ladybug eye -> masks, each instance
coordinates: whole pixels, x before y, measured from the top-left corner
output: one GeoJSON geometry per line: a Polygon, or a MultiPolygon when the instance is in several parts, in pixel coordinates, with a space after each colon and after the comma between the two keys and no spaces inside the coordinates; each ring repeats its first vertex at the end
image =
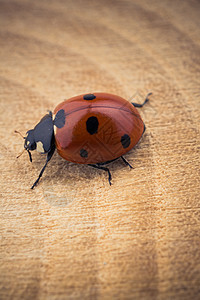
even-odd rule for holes
{"type": "Polygon", "coordinates": [[[24,148],[27,150],[34,150],[36,149],[36,145],[34,137],[33,130],[29,130],[27,133],[27,137],[25,139],[24,148]]]}
{"type": "Polygon", "coordinates": [[[28,146],[29,150],[35,150],[36,148],[36,143],[35,142],[33,143],[31,144],[30,142],[28,146]]]}
{"type": "Polygon", "coordinates": [[[31,143],[30,141],[26,139],[24,144],[24,148],[27,150],[35,150],[36,148],[36,143],[34,142],[31,143]]]}

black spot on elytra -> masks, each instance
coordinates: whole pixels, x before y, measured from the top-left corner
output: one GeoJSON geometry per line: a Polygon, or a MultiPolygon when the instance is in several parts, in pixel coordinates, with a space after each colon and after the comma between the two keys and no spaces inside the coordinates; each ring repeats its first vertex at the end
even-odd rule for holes
{"type": "Polygon", "coordinates": [[[65,124],[65,112],[62,108],[61,110],[59,110],[56,114],[54,121],[54,125],[58,128],[62,128],[65,124]]]}
{"type": "Polygon", "coordinates": [[[93,116],[91,117],[89,117],[86,122],[86,127],[88,132],[92,135],[96,133],[97,133],[99,124],[97,117],[93,116]]]}
{"type": "Polygon", "coordinates": [[[93,94],[87,94],[83,96],[83,99],[86,100],[92,100],[96,98],[97,97],[93,94]]]}
{"type": "Polygon", "coordinates": [[[121,138],[121,143],[123,147],[124,148],[128,148],[130,144],[131,140],[129,136],[130,135],[124,134],[121,138]]]}
{"type": "Polygon", "coordinates": [[[81,149],[80,152],[80,156],[84,158],[87,158],[88,157],[88,153],[87,150],[83,149],[81,149]]]}

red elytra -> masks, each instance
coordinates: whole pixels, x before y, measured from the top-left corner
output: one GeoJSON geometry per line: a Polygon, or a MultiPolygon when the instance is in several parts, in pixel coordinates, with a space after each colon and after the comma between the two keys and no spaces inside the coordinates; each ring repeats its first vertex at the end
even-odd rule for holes
{"type": "Polygon", "coordinates": [[[94,97],[92,100],[92,96],[82,95],[66,100],[57,106],[54,111],[55,116],[60,110],[64,110],[65,119],[65,123],[62,128],[55,127],[55,137],[56,147],[59,155],[68,161],[83,164],[91,164],[102,163],[113,160],[123,155],[132,149],[139,141],[144,131],[144,124],[138,111],[131,103],[121,97],[106,93],[93,93],[94,97]],[[84,97],[90,100],[84,100],[84,97]]]}
{"type": "Polygon", "coordinates": [[[87,164],[95,168],[101,169],[107,172],[110,185],[111,185],[111,175],[109,169],[103,165],[120,158],[128,165],[132,167],[126,160],[123,155],[130,151],[138,142],[142,136],[145,130],[145,125],[136,107],[141,107],[149,100],[148,97],[151,93],[148,94],[143,104],[131,103],[119,96],[107,93],[95,93],[91,94],[85,94],[74,97],[64,101],[57,106],[54,111],[44,116],[38,124],[33,129],[28,131],[25,140],[24,147],[28,152],[32,162],[30,151],[37,149],[40,153],[47,153],[47,160],[32,188],[36,186],[56,148],[61,157],[68,161],[81,164],[87,164]]]}

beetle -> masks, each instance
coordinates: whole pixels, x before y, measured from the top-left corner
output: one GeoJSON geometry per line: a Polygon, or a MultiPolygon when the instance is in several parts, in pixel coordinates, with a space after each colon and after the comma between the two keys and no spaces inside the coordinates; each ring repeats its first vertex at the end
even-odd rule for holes
{"type": "Polygon", "coordinates": [[[31,151],[37,150],[39,153],[47,155],[45,164],[40,172],[38,177],[30,189],[32,189],[37,185],[48,163],[52,157],[56,148],[59,155],[66,160],[75,163],[86,164],[92,167],[106,171],[108,174],[108,179],[110,186],[112,177],[109,168],[103,166],[117,159],[121,158],[125,164],[132,168],[131,164],[125,159],[123,155],[130,151],[139,141],[145,131],[145,125],[137,109],[138,107],[142,107],[148,102],[149,97],[152,93],[147,94],[143,104],[131,103],[125,99],[119,96],[107,93],[92,93],[90,94],[84,94],[67,99],[58,105],[53,112],[49,111],[39,122],[33,129],[27,131],[24,144],[24,149],[28,152],[31,163],[32,161],[31,151]]]}

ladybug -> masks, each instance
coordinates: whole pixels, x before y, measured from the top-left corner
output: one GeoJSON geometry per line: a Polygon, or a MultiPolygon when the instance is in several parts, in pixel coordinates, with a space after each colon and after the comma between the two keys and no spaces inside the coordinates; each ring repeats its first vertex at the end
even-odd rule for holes
{"type": "Polygon", "coordinates": [[[42,154],[46,154],[46,162],[41,171],[37,179],[30,189],[32,189],[37,185],[48,163],[52,157],[56,148],[59,155],[66,160],[75,163],[86,164],[92,167],[106,171],[108,175],[109,184],[111,185],[111,174],[109,170],[105,165],[119,158],[123,160],[125,164],[132,168],[128,161],[122,156],[133,148],[138,142],[142,136],[145,130],[145,125],[136,107],[142,107],[149,99],[150,92],[147,96],[143,104],[131,103],[119,96],[106,93],[93,93],[80,95],[66,100],[58,105],[53,112],[49,111],[32,130],[27,131],[24,144],[24,151],[26,149],[32,162],[31,151],[36,150],[42,154]]]}

